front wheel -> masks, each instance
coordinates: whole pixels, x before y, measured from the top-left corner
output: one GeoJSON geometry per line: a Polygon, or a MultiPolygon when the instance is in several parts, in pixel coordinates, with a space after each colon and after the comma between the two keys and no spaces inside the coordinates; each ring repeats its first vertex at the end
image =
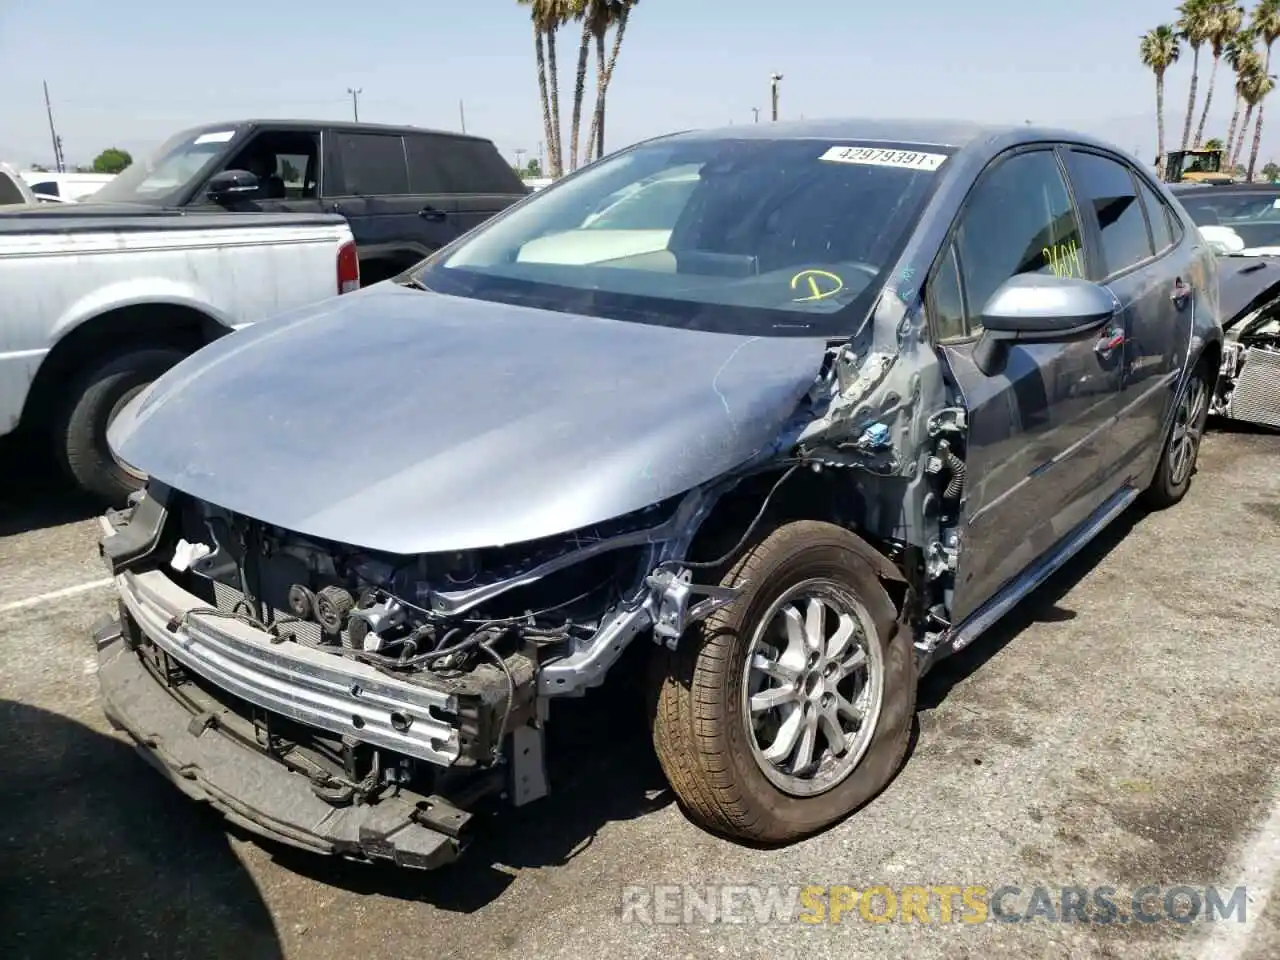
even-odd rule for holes
{"type": "Polygon", "coordinates": [[[1163,509],[1181,501],[1190,487],[1207,421],[1210,396],[1214,383],[1207,363],[1202,359],[1193,370],[1177,402],[1173,422],[1163,448],[1155,475],[1144,496],[1148,505],[1156,509],[1163,509]]]}
{"type": "Polygon", "coordinates": [[[67,473],[80,489],[108,505],[123,505],[129,494],[144,484],[146,477],[112,455],[106,439],[108,426],[144,388],[187,356],[184,352],[172,348],[148,347],[121,352],[84,373],[74,386],[54,433],[55,452],[67,473]]]}
{"type": "Polygon", "coordinates": [[[653,680],[652,717],[655,750],[669,782],[691,817],[714,831],[760,842],[782,842],[808,835],[848,815],[880,791],[902,765],[914,710],[917,677],[909,632],[897,630],[893,603],[862,555],[867,546],[851,532],[826,522],[801,521],[784,524],[749,549],[720,583],[744,588],[741,597],[683,636],[676,652],[658,651],[653,680]]]}

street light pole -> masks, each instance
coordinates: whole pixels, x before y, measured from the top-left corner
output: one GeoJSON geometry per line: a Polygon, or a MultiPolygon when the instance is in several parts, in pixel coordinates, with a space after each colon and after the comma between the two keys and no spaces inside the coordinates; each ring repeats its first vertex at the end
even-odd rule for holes
{"type": "Polygon", "coordinates": [[[347,88],[347,93],[352,97],[353,115],[354,122],[359,122],[358,113],[358,97],[361,92],[362,94],[362,88],[347,88]]]}
{"type": "Polygon", "coordinates": [[[773,73],[770,78],[771,86],[772,120],[776,122],[778,118],[779,88],[778,86],[783,77],[780,73],[773,73]]]}

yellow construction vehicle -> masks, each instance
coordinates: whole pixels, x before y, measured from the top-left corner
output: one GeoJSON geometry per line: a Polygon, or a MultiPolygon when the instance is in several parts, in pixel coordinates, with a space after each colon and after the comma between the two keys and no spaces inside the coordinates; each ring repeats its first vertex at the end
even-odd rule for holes
{"type": "Polygon", "coordinates": [[[1223,170],[1224,151],[1219,149],[1202,149],[1171,151],[1157,161],[1157,167],[1164,182],[1171,183],[1183,182],[1225,184],[1234,182],[1232,176],[1223,170]]]}

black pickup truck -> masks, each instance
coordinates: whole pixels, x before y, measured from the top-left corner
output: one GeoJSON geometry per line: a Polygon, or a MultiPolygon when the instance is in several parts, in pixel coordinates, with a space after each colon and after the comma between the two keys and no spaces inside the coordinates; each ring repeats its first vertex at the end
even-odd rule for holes
{"type": "Polygon", "coordinates": [[[348,219],[357,245],[363,285],[391,277],[523,197],[530,192],[490,140],[470,135],[411,127],[320,121],[243,120],[202,126],[175,134],[147,159],[136,161],[115,179],[76,207],[107,204],[171,209],[311,213],[340,213],[348,219]]]}

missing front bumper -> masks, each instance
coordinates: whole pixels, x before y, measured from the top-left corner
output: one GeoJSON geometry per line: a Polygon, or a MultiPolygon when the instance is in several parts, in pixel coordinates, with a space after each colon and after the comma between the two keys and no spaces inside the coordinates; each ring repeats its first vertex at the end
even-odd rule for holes
{"type": "Polygon", "coordinates": [[[271,758],[220,733],[216,726],[192,726],[190,712],[164,689],[122,637],[118,624],[110,623],[96,631],[99,679],[105,712],[112,724],[130,736],[142,754],[186,794],[215,808],[229,820],[258,835],[308,851],[363,860],[385,860],[409,868],[432,869],[455,860],[466,846],[460,834],[469,816],[461,811],[432,809],[431,805],[390,796],[372,804],[336,808],[315,795],[309,781],[271,758]]]}

